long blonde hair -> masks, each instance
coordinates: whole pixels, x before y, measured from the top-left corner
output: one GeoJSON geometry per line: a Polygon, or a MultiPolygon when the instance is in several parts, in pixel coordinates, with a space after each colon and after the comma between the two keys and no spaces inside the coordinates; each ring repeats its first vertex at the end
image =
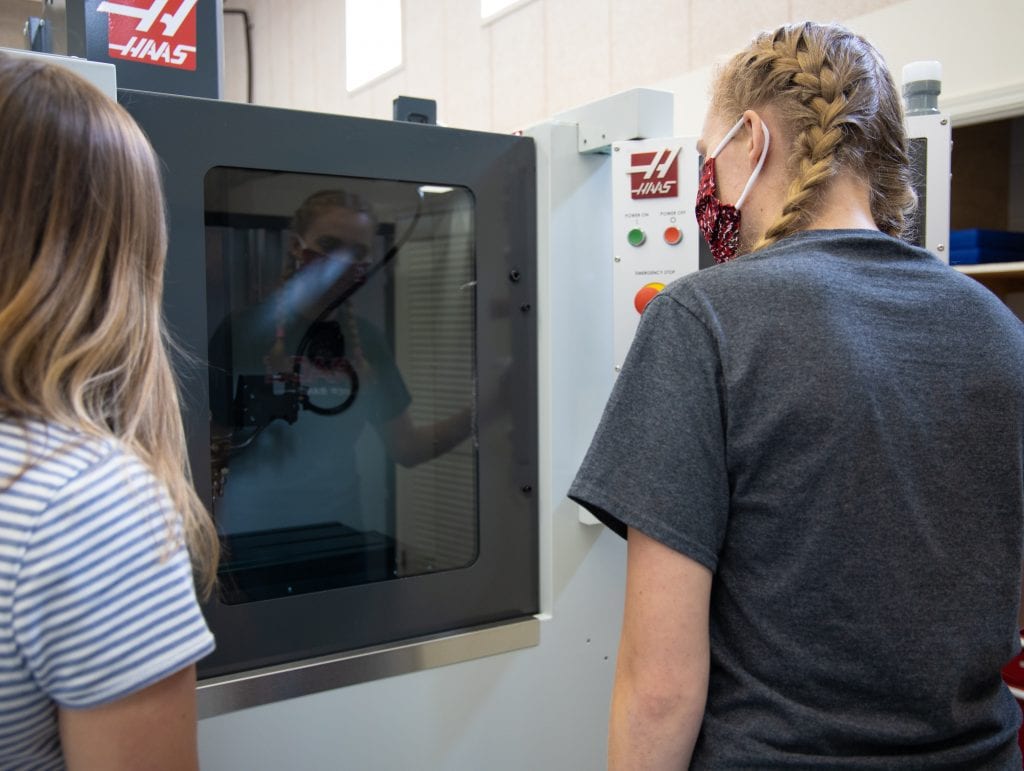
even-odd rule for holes
{"type": "Polygon", "coordinates": [[[161,180],[154,152],[140,129],[121,107],[77,75],[56,66],[0,55],[0,410],[14,417],[46,419],[98,437],[114,438],[143,461],[165,487],[183,519],[184,537],[194,563],[199,588],[207,594],[214,584],[219,542],[211,519],[192,486],[176,383],[168,357],[168,339],[162,315],[163,274],[167,240],[161,180]]]}
{"type": "Polygon", "coordinates": [[[724,119],[734,120],[747,109],[762,109],[770,104],[781,117],[784,136],[793,137],[788,164],[792,177],[780,217],[770,225],[754,248],[760,248],[803,228],[816,212],[823,190],[839,170],[850,170],[869,183],[871,213],[880,231],[899,237],[909,229],[917,203],[911,179],[902,103],[892,78],[879,52],[861,37],[838,25],[820,25],[809,22],[762,33],[744,50],[734,56],[718,73],[712,89],[712,106],[724,119]]]}

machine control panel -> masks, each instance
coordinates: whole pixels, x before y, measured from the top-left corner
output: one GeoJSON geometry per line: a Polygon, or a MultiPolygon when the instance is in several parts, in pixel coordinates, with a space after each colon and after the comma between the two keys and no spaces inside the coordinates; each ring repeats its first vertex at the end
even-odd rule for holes
{"type": "Polygon", "coordinates": [[[612,144],[613,244],[613,304],[614,364],[616,371],[620,368],[635,334],[640,317],[647,304],[673,280],[698,269],[699,235],[693,211],[697,190],[699,171],[699,159],[694,138],[663,138],[617,142],[612,144]]]}

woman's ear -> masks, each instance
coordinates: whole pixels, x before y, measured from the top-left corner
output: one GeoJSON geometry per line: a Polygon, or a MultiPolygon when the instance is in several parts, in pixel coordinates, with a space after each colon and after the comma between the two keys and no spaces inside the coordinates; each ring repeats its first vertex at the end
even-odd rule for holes
{"type": "Polygon", "coordinates": [[[757,166],[765,149],[766,138],[763,121],[760,114],[753,110],[746,110],[743,114],[745,124],[749,131],[747,139],[748,162],[751,170],[757,166]]]}
{"type": "Polygon", "coordinates": [[[290,230],[286,231],[287,249],[289,254],[293,257],[297,258],[301,253],[302,249],[306,246],[302,238],[298,234],[290,230]]]}

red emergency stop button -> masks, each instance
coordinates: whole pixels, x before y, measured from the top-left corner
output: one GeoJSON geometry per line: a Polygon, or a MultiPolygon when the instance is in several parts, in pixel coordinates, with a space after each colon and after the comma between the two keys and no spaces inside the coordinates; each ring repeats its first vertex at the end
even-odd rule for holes
{"type": "Polygon", "coordinates": [[[651,300],[660,292],[665,288],[664,283],[648,283],[638,291],[634,298],[634,305],[638,313],[642,313],[651,300]]]}
{"type": "Polygon", "coordinates": [[[682,241],[683,237],[682,231],[678,227],[670,226],[664,230],[663,236],[666,243],[670,245],[677,245],[682,241]]]}

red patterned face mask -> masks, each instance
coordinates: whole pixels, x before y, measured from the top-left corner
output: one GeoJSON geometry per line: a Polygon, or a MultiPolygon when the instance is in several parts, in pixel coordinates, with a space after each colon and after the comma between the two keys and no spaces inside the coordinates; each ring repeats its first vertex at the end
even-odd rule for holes
{"type": "Polygon", "coordinates": [[[709,246],[716,263],[723,263],[736,256],[739,242],[740,208],[762,168],[767,154],[770,138],[767,126],[762,122],[765,139],[764,145],[759,161],[735,205],[725,204],[716,195],[715,158],[745,123],[742,117],[726,135],[715,150],[709,154],[704,163],[700,180],[695,208],[695,214],[700,232],[709,246]]]}

